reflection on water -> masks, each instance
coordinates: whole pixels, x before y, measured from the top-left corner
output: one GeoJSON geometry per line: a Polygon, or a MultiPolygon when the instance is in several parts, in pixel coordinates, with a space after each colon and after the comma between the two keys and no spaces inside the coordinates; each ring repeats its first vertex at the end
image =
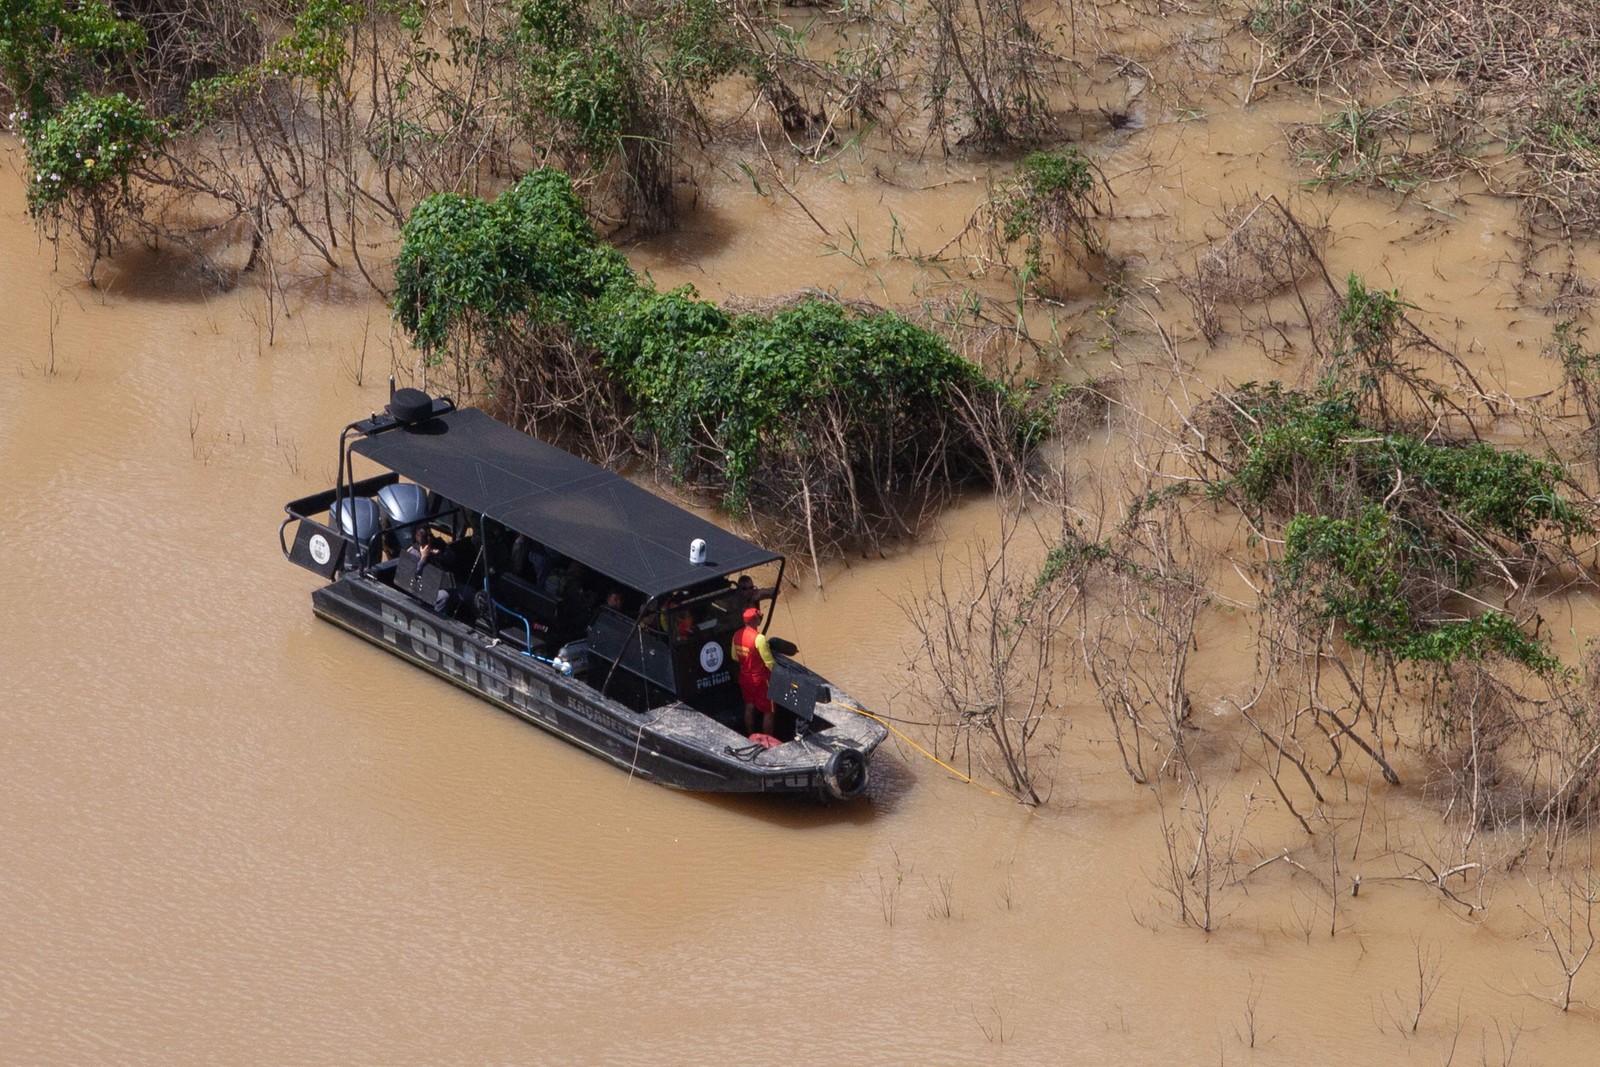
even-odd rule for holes
{"type": "MultiPolygon", "coordinates": [[[[1588,1063],[1596,1024],[1522,995],[1550,976],[1514,902],[1469,925],[1431,889],[1375,869],[1358,899],[1278,863],[1226,895],[1220,929],[1208,938],[1174,925],[1162,894],[1160,818],[1148,792],[1128,785],[1096,712],[1073,713],[1052,806],[1034,813],[957,781],[897,740],[885,745],[869,800],[845,809],[684,795],[638,781],[311,617],[309,576],[283,563],[272,540],[284,501],[331,482],[337,428],[380,405],[391,356],[385,311],[368,301],[300,294],[273,321],[250,283],[225,293],[155,255],[128,259],[99,293],[58,272],[27,226],[14,167],[0,175],[0,251],[9,303],[0,391],[0,460],[8,495],[0,757],[0,1062],[745,1063],[775,1055],[797,1062],[1389,1062],[1411,1053],[1441,1063],[1459,1032],[1460,1063],[1492,1059],[1515,1031],[1530,1062],[1588,1063]],[[1437,958],[1441,983],[1414,1036],[1400,1034],[1422,957],[1437,958]]],[[[685,230],[632,253],[664,286],[692,281],[710,296],[768,296],[812,284],[889,301],[920,299],[940,286],[888,252],[936,250],[964,225],[982,191],[975,167],[938,165],[843,181],[797,178],[794,193],[834,231],[828,236],[791,203],[714,179],[685,230]],[[835,251],[853,230],[868,251],[866,267],[835,251]]],[[[1315,201],[1341,236],[1334,258],[1455,322],[1520,390],[1550,380],[1535,343],[1545,325],[1505,314],[1511,208],[1485,202],[1472,222],[1416,238],[1433,219],[1386,199],[1315,201]]],[[[1111,239],[1133,262],[1169,263],[1233,194],[1295,187],[1275,143],[1285,104],[1230,118],[1151,124],[1104,161],[1121,197],[1111,239]]],[[[992,512],[981,499],[952,511],[924,544],[896,555],[828,567],[824,591],[801,575],[774,624],[867,706],[918,719],[902,678],[912,634],[904,611],[943,549],[996,538],[992,512]]],[[[1342,830],[1310,848],[1350,850],[1358,829],[1428,855],[1449,835],[1410,794],[1352,783],[1342,830]]],[[[1249,644],[1225,627],[1207,634],[1201,670],[1219,697],[1249,644]]],[[[1203,354],[1211,380],[1272,375],[1258,348],[1239,344],[1203,354]]],[[[1240,846],[1272,852],[1295,837],[1265,801],[1240,846]]],[[[1235,754],[1228,802],[1270,792],[1251,761],[1235,754]]]]}

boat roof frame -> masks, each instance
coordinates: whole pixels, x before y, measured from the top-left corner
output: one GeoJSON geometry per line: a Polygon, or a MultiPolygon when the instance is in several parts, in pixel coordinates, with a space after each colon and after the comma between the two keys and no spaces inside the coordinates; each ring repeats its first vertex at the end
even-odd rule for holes
{"type": "Polygon", "coordinates": [[[347,427],[357,435],[346,443],[341,475],[349,468],[349,453],[358,455],[546,547],[652,600],[773,562],[783,564],[783,556],[752,543],[612,472],[506,425],[481,410],[435,402],[433,416],[412,425],[383,414],[347,427]],[[706,563],[690,562],[690,544],[698,538],[706,542],[706,563]]]}

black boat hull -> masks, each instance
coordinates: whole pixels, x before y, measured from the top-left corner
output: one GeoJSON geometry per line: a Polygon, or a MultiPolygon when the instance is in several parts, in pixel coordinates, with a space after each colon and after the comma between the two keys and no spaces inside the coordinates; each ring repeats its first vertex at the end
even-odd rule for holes
{"type": "MultiPolygon", "coordinates": [[[[675,788],[700,792],[805,794],[838,800],[864,792],[870,754],[885,734],[881,726],[864,720],[768,751],[683,704],[637,712],[545,662],[452,619],[443,617],[379,580],[355,572],[312,592],[314,614],[592,753],[633,775],[675,788]]],[[[833,715],[846,718],[855,714],[844,704],[833,715]]]]}

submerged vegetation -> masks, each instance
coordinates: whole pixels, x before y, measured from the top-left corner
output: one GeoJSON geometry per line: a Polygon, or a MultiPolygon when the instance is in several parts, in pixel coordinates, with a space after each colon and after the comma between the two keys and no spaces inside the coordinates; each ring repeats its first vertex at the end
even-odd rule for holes
{"type": "Polygon", "coordinates": [[[1298,128],[1302,154],[1316,166],[1321,180],[1374,183],[1404,193],[1423,183],[1472,171],[1517,196],[1528,221],[1541,231],[1568,236],[1592,233],[1600,219],[1600,116],[1595,95],[1600,89],[1599,11],[1587,0],[1486,0],[1466,5],[1448,0],[1257,0],[1249,14],[1250,29],[1272,52],[1278,76],[1351,96],[1351,103],[1318,126],[1298,128]],[[1497,173],[1493,157],[1502,152],[1518,159],[1522,167],[1497,173]],[[1400,83],[1400,97],[1379,82],[1400,83]]]}
{"type": "Polygon", "coordinates": [[[952,482],[989,469],[989,453],[1014,454],[1039,436],[1025,403],[934,335],[889,311],[857,311],[813,296],[770,314],[729,314],[686,288],[663,293],[638,277],[622,256],[595,236],[564,174],[544,169],[527,176],[492,203],[446,194],[424,201],[406,224],[396,274],[396,317],[424,351],[452,354],[463,375],[477,367],[494,387],[514,392],[517,410],[541,433],[568,437],[608,426],[607,438],[637,438],[678,478],[713,490],[730,510],[780,516],[799,499],[808,543],[859,543],[913,530],[918,511],[952,482]]]}
{"type": "Polygon", "coordinates": [[[731,92],[772,113],[796,150],[819,157],[870,131],[916,137],[945,151],[997,151],[1050,138],[1067,65],[1012,0],[958,0],[920,10],[845,11],[814,29],[838,42],[830,54],[774,9],[697,0],[531,0],[442,9],[412,0],[187,0],[141,4],[122,12],[104,0],[9,0],[0,33],[0,81],[15,103],[12,126],[27,142],[39,220],[53,240],[65,222],[91,254],[88,271],[130,237],[176,242],[220,262],[236,244],[248,248],[243,270],[260,267],[264,251],[286,257],[307,249],[335,268],[355,268],[386,291],[388,269],[361,254],[386,229],[392,235],[422,198],[439,193],[492,194],[531,169],[553,166],[572,175],[593,218],[638,236],[672,226],[685,181],[709,161],[708,148],[738,124],[711,115],[713,97],[731,92]],[[94,167],[61,167],[61,150],[95,160],[94,167]]]}
{"type": "Polygon", "coordinates": [[[1105,252],[1104,240],[1092,219],[1104,213],[1104,182],[1091,163],[1078,149],[1069,147],[1059,152],[1034,152],[1022,160],[1011,175],[999,179],[974,222],[983,229],[998,259],[1007,263],[1010,249],[1021,244],[1022,264],[1014,267],[1022,288],[1044,289],[1047,280],[1060,280],[1048,278],[1053,261],[1067,260],[1082,268],[1088,268],[1088,260],[1105,252]]]}
{"type": "Polygon", "coordinates": [[[1210,437],[1226,443],[1211,490],[1245,508],[1258,530],[1280,534],[1284,545],[1273,574],[1286,595],[1299,599],[1314,619],[1337,623],[1351,647],[1399,661],[1453,662],[1498,653],[1543,673],[1557,670],[1557,661],[1498,609],[1461,613],[1461,605],[1480,601],[1469,592],[1479,583],[1503,578],[1512,593],[1531,571],[1553,562],[1545,545],[1562,546],[1594,526],[1571,499],[1563,464],[1478,440],[1470,414],[1457,407],[1467,439],[1452,439],[1441,429],[1440,412],[1449,410],[1446,388],[1427,380],[1397,350],[1405,306],[1396,293],[1374,292],[1352,275],[1340,306],[1328,366],[1314,393],[1249,383],[1210,402],[1210,437]]]}
{"type": "Polygon", "coordinates": [[[926,595],[907,605],[919,712],[936,753],[1030,805],[1053,803],[1061,760],[1080,722],[1162,811],[1162,889],[1183,922],[1212,929],[1219,895],[1281,857],[1335,898],[1346,809],[1395,788],[1435,796],[1460,829],[1453,855],[1400,873],[1476,915],[1465,873],[1518,864],[1600,816],[1600,652],[1571,621],[1600,581],[1594,500],[1600,481],[1600,355],[1588,333],[1597,286],[1585,273],[1600,222],[1600,8],[1589,0],[1226,0],[1209,5],[1066,3],[1054,25],[1015,0],[781,8],[696,0],[535,0],[462,6],[337,0],[147,2],[119,13],[101,0],[4,0],[0,66],[28,163],[28,207],[48,237],[76,236],[94,269],[129,239],[183,245],[227,283],[259,270],[279,298],[277,267],[301,259],[361,275],[391,302],[423,375],[442,375],[537,432],[612,463],[643,459],[817,562],[914,534],[964,484],[993,486],[1002,514],[998,544],[942,554],[926,595]],[[1482,196],[1515,207],[1519,313],[1555,367],[1548,388],[1515,392],[1478,338],[1449,341],[1448,310],[1330,269],[1329,197],[1368,197],[1414,226],[1404,242],[1459,225],[1482,196]],[[661,290],[618,249],[681,221],[703,182],[742,174],[754,195],[800,212],[893,308],[812,290],[721,307],[689,287],[661,290]],[[1283,131],[1302,197],[1245,187],[1201,237],[1173,214],[1200,197],[1177,171],[1133,215],[1116,198],[1165,164],[1136,156],[1146,110],[1171,134],[1199,127],[1248,80],[1247,98],[1302,93],[1306,119],[1283,131]],[[958,160],[957,234],[931,253],[886,208],[887,252],[864,249],[866,227],[812,211],[804,184],[869,180],[898,195],[925,159],[958,160]],[[1241,874],[1246,812],[1225,829],[1217,781],[1244,766],[1258,772],[1294,839],[1241,874]],[[1249,648],[1236,677],[1220,680],[1200,668],[1223,640],[1249,648]],[[1502,854],[1486,858],[1480,834],[1501,834],[1502,854]]]}

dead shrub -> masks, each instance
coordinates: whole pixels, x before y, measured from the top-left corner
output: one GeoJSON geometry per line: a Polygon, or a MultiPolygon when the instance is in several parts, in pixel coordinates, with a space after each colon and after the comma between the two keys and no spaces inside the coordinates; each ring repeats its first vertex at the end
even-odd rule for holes
{"type": "Polygon", "coordinates": [[[1053,788],[1058,737],[1061,730],[1057,635],[1080,592],[1076,583],[1043,576],[1025,565],[1018,522],[1010,515],[1003,522],[999,545],[975,548],[962,560],[939,555],[927,595],[903,607],[917,634],[910,672],[916,690],[931,712],[932,739],[941,756],[995,782],[1020,801],[1034,806],[1047,802],[1053,788]]]}
{"type": "Polygon", "coordinates": [[[1196,325],[1209,344],[1215,344],[1225,333],[1223,313],[1231,310],[1248,330],[1255,306],[1309,278],[1328,279],[1321,258],[1329,234],[1325,226],[1304,223],[1275,196],[1228,206],[1217,218],[1227,231],[1197,256],[1193,269],[1178,277],[1176,285],[1192,306],[1196,325]]]}
{"type": "Polygon", "coordinates": [[[1600,48],[1600,7],[1587,0],[1419,0],[1374,3],[1370,0],[1266,0],[1255,7],[1248,25],[1274,57],[1275,69],[1255,77],[1256,84],[1280,77],[1354,96],[1381,75],[1422,88],[1446,82],[1466,87],[1460,98],[1474,103],[1445,111],[1443,124],[1425,110],[1386,130],[1379,127],[1398,117],[1393,108],[1353,107],[1349,114],[1364,114],[1368,131],[1338,152],[1334,172],[1354,160],[1354,175],[1390,184],[1410,182],[1430,171],[1448,173],[1474,156],[1473,143],[1506,143],[1527,166],[1508,177],[1530,227],[1568,237],[1593,232],[1600,219],[1600,48]],[[1420,132],[1430,133],[1433,144],[1417,154],[1410,141],[1420,132]],[[1399,152],[1384,149],[1402,143],[1399,152]]]}
{"type": "Polygon", "coordinates": [[[1588,822],[1600,809],[1600,786],[1595,775],[1600,749],[1600,650],[1592,650],[1582,679],[1564,676],[1554,683],[1529,677],[1508,664],[1491,660],[1454,664],[1439,681],[1447,694],[1425,726],[1447,769],[1448,807],[1477,826],[1490,829],[1523,824],[1588,822]]]}

